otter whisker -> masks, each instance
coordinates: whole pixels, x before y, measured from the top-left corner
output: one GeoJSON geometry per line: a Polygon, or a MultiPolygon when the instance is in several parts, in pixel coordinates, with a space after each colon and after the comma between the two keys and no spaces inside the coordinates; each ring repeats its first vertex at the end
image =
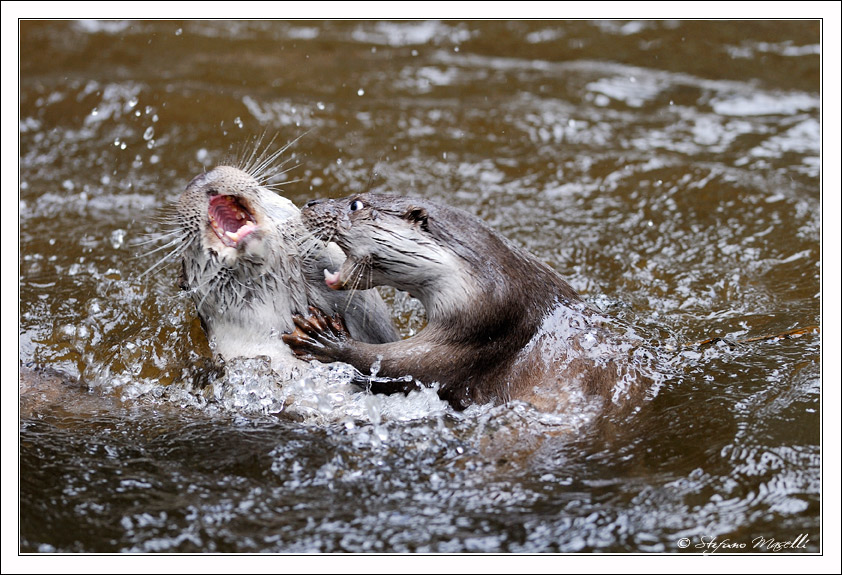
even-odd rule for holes
{"type": "MultiPolygon", "coordinates": [[[[240,161],[236,162],[238,167],[247,173],[251,174],[252,172],[251,167],[255,161],[259,162],[261,157],[263,157],[277,138],[277,132],[272,138],[268,145],[260,152],[261,145],[266,135],[265,131],[254,139],[254,143],[251,147],[252,151],[247,160],[241,156],[240,161]]],[[[241,150],[241,153],[245,153],[246,149],[246,144],[244,144],[241,150]]]]}
{"type": "MultiPolygon", "coordinates": [[[[276,193],[279,193],[283,191],[283,186],[301,182],[305,180],[302,179],[297,179],[276,183],[263,183],[262,185],[266,188],[271,190],[276,193]]],[[[272,176],[282,175],[298,167],[297,165],[289,169],[272,176]]]]}
{"type": "Polygon", "coordinates": [[[284,165],[294,158],[290,157],[279,165],[272,166],[281,155],[302,138],[310,132],[308,130],[271,154],[266,155],[278,136],[274,136],[261,155],[252,163],[253,156],[249,159],[249,163],[241,169],[259,181],[261,185],[265,185],[269,179],[275,176],[284,165]]]}
{"type": "Polygon", "coordinates": [[[131,243],[132,247],[136,247],[156,243],[175,236],[182,236],[186,235],[182,229],[173,227],[173,229],[166,231],[155,233],[146,234],[140,238],[134,239],[131,243]]]}
{"type": "MultiPolygon", "coordinates": [[[[141,280],[153,271],[172,261],[176,260],[182,255],[186,248],[186,244],[182,243],[182,245],[166,254],[158,260],[137,278],[141,280]]],[[[158,251],[160,248],[143,255],[147,256],[158,251]]],[[[161,248],[168,247],[172,244],[169,244],[161,248]]]]}
{"type": "Polygon", "coordinates": [[[304,230],[298,238],[294,238],[293,242],[303,261],[307,261],[315,254],[324,250],[324,244],[318,239],[314,233],[304,230]]]}
{"type": "Polygon", "coordinates": [[[138,255],[138,257],[147,257],[151,255],[174,246],[179,246],[172,252],[185,249],[186,245],[187,235],[181,235],[147,252],[138,255]]]}

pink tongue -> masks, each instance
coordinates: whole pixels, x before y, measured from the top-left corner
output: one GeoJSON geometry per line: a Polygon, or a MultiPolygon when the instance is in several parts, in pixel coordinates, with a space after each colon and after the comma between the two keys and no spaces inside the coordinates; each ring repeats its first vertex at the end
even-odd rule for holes
{"type": "Polygon", "coordinates": [[[233,196],[217,195],[210,198],[208,211],[211,227],[224,244],[233,247],[257,228],[253,215],[233,196]]]}
{"type": "Polygon", "coordinates": [[[331,274],[326,268],[324,272],[325,281],[326,285],[332,289],[337,290],[341,288],[340,274],[339,270],[331,274]]]}

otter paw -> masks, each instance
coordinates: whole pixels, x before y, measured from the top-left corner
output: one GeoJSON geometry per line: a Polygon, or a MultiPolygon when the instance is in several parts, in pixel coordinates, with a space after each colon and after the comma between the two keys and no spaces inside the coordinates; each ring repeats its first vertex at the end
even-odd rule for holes
{"type": "Polygon", "coordinates": [[[290,347],[294,354],[304,359],[326,362],[341,361],[341,352],[346,342],[350,339],[350,335],[346,328],[342,319],[337,315],[331,317],[326,315],[318,309],[312,306],[308,309],[312,314],[307,317],[297,314],[292,317],[295,328],[293,332],[282,336],[283,341],[290,347]]]}

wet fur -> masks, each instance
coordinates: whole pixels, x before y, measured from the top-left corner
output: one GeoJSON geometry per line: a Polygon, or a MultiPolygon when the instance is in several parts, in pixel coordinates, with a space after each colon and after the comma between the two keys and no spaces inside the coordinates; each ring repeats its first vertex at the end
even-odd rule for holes
{"type": "Polygon", "coordinates": [[[300,363],[281,340],[281,334],[292,329],[292,315],[306,311],[309,305],[343,314],[354,337],[373,343],[393,341],[398,337],[385,304],[374,290],[356,293],[332,291],[324,285],[323,268],[341,263],[345,257],[335,245],[328,245],[309,234],[301,224],[299,209],[274,190],[268,180],[284,166],[275,162],[285,148],[271,154],[258,152],[259,140],[253,151],[234,166],[220,166],[193,178],[176,203],[174,228],[164,237],[168,240],[160,249],[172,249],[146,273],[172,260],[180,264],[179,286],[190,294],[209,340],[221,358],[269,356],[275,368],[283,371],[300,363]],[[257,230],[237,247],[225,246],[211,229],[208,216],[209,199],[212,194],[237,196],[257,220],[257,230]]]}
{"type": "MultiPolygon", "coordinates": [[[[572,402],[599,405],[618,399],[617,382],[622,382],[620,393],[635,385],[626,370],[619,351],[588,352],[583,344],[589,338],[605,342],[608,336],[599,326],[599,319],[556,272],[466,212],[425,200],[389,195],[363,194],[339,200],[311,202],[302,210],[303,224],[323,239],[337,242],[348,257],[339,274],[344,287],[387,284],[411,293],[422,301],[428,313],[428,326],[413,338],[381,345],[370,345],[337,335],[324,353],[298,344],[292,336],[293,347],[317,359],[346,361],[364,373],[379,359],[378,377],[395,378],[408,374],[425,383],[440,382],[439,395],[459,410],[471,404],[523,399],[546,411],[563,411],[572,402]]],[[[380,392],[408,391],[405,381],[375,382],[372,389],[380,392]]],[[[308,328],[318,340],[320,330],[308,328]]]]}

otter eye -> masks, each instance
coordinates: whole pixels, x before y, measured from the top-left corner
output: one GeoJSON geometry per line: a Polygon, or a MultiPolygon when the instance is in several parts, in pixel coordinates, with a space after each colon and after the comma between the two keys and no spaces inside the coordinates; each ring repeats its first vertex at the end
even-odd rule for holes
{"type": "Polygon", "coordinates": [[[351,202],[350,207],[350,211],[354,212],[360,210],[364,207],[364,203],[360,200],[355,200],[351,202]]]}

